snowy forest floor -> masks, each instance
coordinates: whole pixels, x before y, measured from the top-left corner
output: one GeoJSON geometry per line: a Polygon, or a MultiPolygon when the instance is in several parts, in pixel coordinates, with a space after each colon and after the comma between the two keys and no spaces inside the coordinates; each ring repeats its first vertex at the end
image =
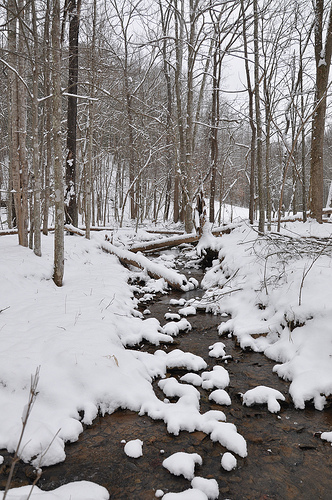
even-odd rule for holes
{"type": "MultiPolygon", "coordinates": [[[[42,475],[30,498],[87,500],[134,498],[148,500],[153,498],[198,500],[219,499],[330,499],[329,474],[332,463],[331,434],[332,352],[332,309],[331,225],[293,223],[283,227],[282,235],[270,234],[262,238],[245,224],[218,239],[206,234],[205,244],[212,245],[219,255],[202,279],[201,290],[165,294],[167,286],[164,280],[150,279],[144,271],[129,271],[120,266],[116,258],[100,250],[104,234],[94,235],[90,242],[76,236],[66,236],[65,286],[58,290],[51,281],[52,259],[52,236],[43,239],[43,256],[40,260],[28,250],[18,247],[15,235],[1,237],[0,353],[0,453],[4,456],[0,480],[3,488],[20,433],[32,375],[40,367],[38,394],[29,419],[20,450],[21,463],[17,466],[8,500],[26,499],[32,487],[19,484],[32,485],[36,468],[42,468],[42,475]]],[[[196,248],[186,245],[153,257],[155,264],[201,279],[196,248]]],[[[159,238],[144,231],[123,230],[112,236],[116,245],[127,247],[134,243],[159,238]]],[[[204,246],[204,240],[198,248],[199,254],[204,246]]]]}

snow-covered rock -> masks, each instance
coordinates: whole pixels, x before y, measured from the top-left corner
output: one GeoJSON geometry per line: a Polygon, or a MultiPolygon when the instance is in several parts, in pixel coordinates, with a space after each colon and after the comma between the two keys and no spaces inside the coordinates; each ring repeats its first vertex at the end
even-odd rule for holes
{"type": "Polygon", "coordinates": [[[285,399],[284,395],[279,391],[275,389],[265,386],[257,386],[242,395],[243,400],[243,404],[247,406],[251,406],[255,404],[263,404],[267,403],[268,409],[271,413],[276,413],[280,411],[280,405],[278,402],[278,400],[284,401],[285,399]]]}
{"type": "Polygon", "coordinates": [[[183,475],[186,479],[191,480],[194,478],[195,464],[202,465],[202,459],[200,455],[196,453],[177,452],[171,455],[162,462],[162,465],[173,474],[178,476],[183,475]]]}
{"type": "Polygon", "coordinates": [[[131,440],[126,443],[124,447],[124,451],[126,455],[132,458],[138,458],[142,456],[143,455],[143,451],[142,449],[143,445],[143,441],[139,439],[134,439],[136,440],[131,440]]]}

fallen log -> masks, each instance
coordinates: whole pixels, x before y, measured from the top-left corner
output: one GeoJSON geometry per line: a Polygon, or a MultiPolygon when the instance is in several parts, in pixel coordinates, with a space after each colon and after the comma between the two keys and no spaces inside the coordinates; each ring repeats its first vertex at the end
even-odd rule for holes
{"type": "Polygon", "coordinates": [[[151,278],[158,279],[163,278],[168,283],[170,287],[177,290],[186,291],[195,288],[194,284],[187,280],[186,276],[164,266],[160,264],[156,264],[152,262],[146,257],[140,254],[136,254],[129,250],[117,247],[109,242],[107,241],[101,243],[102,250],[113,255],[117,256],[121,263],[139,268],[145,270],[151,278]]]}
{"type": "Polygon", "coordinates": [[[181,234],[181,235],[169,238],[163,238],[150,242],[136,244],[130,247],[130,251],[134,253],[141,252],[147,252],[157,250],[161,250],[161,249],[174,247],[180,245],[184,243],[192,243],[198,241],[199,237],[196,233],[192,233],[188,234],[181,234]]]}
{"type": "MultiPolygon", "coordinates": [[[[157,250],[161,250],[167,248],[171,248],[182,244],[186,244],[198,242],[201,236],[196,232],[194,233],[184,234],[170,238],[162,238],[155,241],[137,244],[131,246],[130,251],[134,253],[141,252],[151,252],[157,250]]],[[[228,233],[238,225],[235,224],[230,224],[225,226],[219,227],[212,230],[212,234],[215,236],[220,236],[224,234],[228,233]]]]}

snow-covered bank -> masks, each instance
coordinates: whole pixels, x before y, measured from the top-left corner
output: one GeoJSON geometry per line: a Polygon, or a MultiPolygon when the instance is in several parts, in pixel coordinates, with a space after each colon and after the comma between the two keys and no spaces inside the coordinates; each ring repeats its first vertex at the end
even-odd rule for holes
{"type": "MultiPolygon", "coordinates": [[[[162,342],[172,343],[174,332],[170,336],[155,318],[144,319],[136,308],[137,301],[133,296],[133,287],[128,284],[129,272],[120,265],[116,257],[102,252],[99,242],[103,235],[97,234],[90,242],[78,236],[66,236],[65,273],[64,286],[57,289],[52,280],[53,236],[43,237],[43,257],[37,257],[28,249],[17,246],[17,236],[3,236],[0,240],[1,259],[0,264],[0,340],[1,344],[0,363],[0,447],[12,452],[16,449],[22,427],[22,420],[30,389],[31,378],[40,366],[37,397],[30,415],[19,452],[21,458],[37,467],[49,466],[65,459],[65,443],[77,440],[85,424],[91,424],[98,413],[111,413],[120,408],[129,409],[164,421],[170,433],[178,434],[182,430],[200,430],[243,458],[247,454],[246,443],[233,424],[226,422],[224,412],[209,412],[201,414],[199,408],[199,393],[191,385],[167,379],[159,381],[165,396],[179,398],[175,403],[158,399],[152,387],[153,378],[164,378],[169,367],[183,367],[190,372],[206,370],[207,364],[201,357],[175,349],[168,353],[158,347],[153,355],[128,348],[145,339],[157,346],[162,342]]],[[[105,499],[105,490],[95,491],[93,500],[105,499]]],[[[32,498],[39,496],[39,490],[35,489],[32,498]]],[[[151,290],[159,283],[148,283],[151,290]]],[[[186,320],[186,328],[190,330],[190,323],[186,320]]],[[[74,499],[74,489],[70,493],[74,499]]]]}
{"type": "Polygon", "coordinates": [[[201,305],[211,311],[232,315],[230,320],[220,325],[219,335],[231,334],[235,335],[241,347],[263,352],[270,358],[278,362],[273,369],[282,378],[291,381],[290,392],[296,408],[304,408],[306,401],[312,400],[318,410],[323,408],[327,397],[332,393],[332,279],[331,240],[332,228],[330,224],[319,225],[311,220],[305,224],[296,222],[283,226],[282,235],[272,233],[260,238],[255,230],[245,225],[222,237],[222,248],[219,254],[219,259],[207,273],[203,281],[203,285],[207,291],[201,305]]]}

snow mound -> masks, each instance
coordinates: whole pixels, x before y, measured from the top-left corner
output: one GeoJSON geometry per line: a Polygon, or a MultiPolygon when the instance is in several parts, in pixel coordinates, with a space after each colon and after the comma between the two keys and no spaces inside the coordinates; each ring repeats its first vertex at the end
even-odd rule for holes
{"type": "Polygon", "coordinates": [[[203,380],[202,385],[203,389],[211,389],[214,387],[218,388],[223,389],[228,386],[230,381],[228,371],[223,367],[218,365],[213,367],[213,370],[209,372],[203,372],[201,376],[203,380]]]}
{"type": "Polygon", "coordinates": [[[194,477],[194,478],[191,482],[192,489],[193,488],[198,489],[204,492],[209,500],[214,500],[218,499],[219,495],[219,489],[217,481],[214,479],[208,479],[200,477],[194,477]]]}
{"type": "Polygon", "coordinates": [[[198,374],[194,373],[188,373],[180,377],[180,381],[197,386],[201,386],[203,381],[201,377],[198,374]]]}
{"type": "Polygon", "coordinates": [[[250,406],[254,404],[263,404],[267,403],[268,409],[271,413],[276,413],[280,411],[280,405],[277,400],[286,400],[283,394],[277,390],[266,386],[257,386],[243,394],[243,405],[250,406]]]}
{"type": "Polygon", "coordinates": [[[179,309],[178,313],[183,316],[196,315],[196,308],[194,306],[190,305],[183,308],[179,309]]]}
{"type": "Polygon", "coordinates": [[[321,439],[325,440],[332,443],[332,431],[328,432],[323,432],[321,435],[321,439]]]}
{"type": "Polygon", "coordinates": [[[163,467],[165,467],[168,471],[177,476],[183,475],[186,479],[191,480],[194,478],[195,464],[202,465],[202,459],[200,455],[196,453],[177,452],[171,455],[162,462],[163,467]]]}
{"type": "Polygon", "coordinates": [[[221,389],[217,389],[210,393],[209,398],[209,400],[213,401],[218,404],[223,405],[231,405],[231,399],[229,395],[225,390],[221,389]]]}
{"type": "Polygon", "coordinates": [[[131,440],[126,443],[124,447],[124,451],[127,456],[133,458],[137,458],[141,457],[143,454],[142,447],[144,442],[139,439],[134,439],[136,440],[131,440]]]}
{"type": "MultiPolygon", "coordinates": [[[[94,483],[86,481],[78,481],[78,482],[66,484],[52,491],[43,491],[36,486],[35,485],[29,498],[32,500],[109,500],[109,493],[105,488],[94,483]]],[[[24,486],[22,487],[10,489],[6,497],[7,500],[22,500],[27,499],[31,491],[31,486],[24,486]]]]}
{"type": "Polygon", "coordinates": [[[181,332],[187,332],[191,330],[192,329],[191,325],[187,319],[183,318],[179,321],[171,321],[165,325],[163,327],[163,331],[165,335],[170,336],[176,336],[181,332]]]}
{"type": "Polygon", "coordinates": [[[236,459],[231,453],[227,452],[223,454],[221,460],[221,465],[225,471],[230,471],[236,468],[237,464],[237,460],[236,459]]]}
{"type": "Polygon", "coordinates": [[[180,320],[181,318],[181,316],[177,313],[173,313],[167,312],[166,314],[165,312],[164,318],[167,320],[180,320]]]}
{"type": "Polygon", "coordinates": [[[221,357],[226,356],[226,353],[224,349],[225,348],[225,344],[221,342],[216,342],[216,343],[210,346],[209,347],[209,356],[212,357],[218,358],[221,357]]]}

